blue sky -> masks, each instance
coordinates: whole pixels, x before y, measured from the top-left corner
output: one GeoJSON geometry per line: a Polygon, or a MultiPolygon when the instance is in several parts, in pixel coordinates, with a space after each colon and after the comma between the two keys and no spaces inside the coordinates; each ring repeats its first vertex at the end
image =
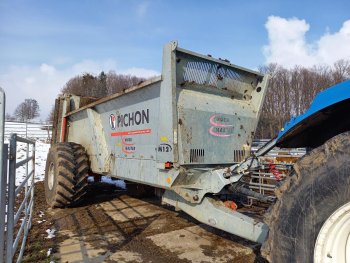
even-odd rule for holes
{"type": "Polygon", "coordinates": [[[227,58],[233,63],[253,69],[268,62],[277,62],[288,67],[297,64],[308,66],[319,63],[330,64],[340,58],[350,59],[350,41],[350,23],[344,23],[350,20],[350,1],[248,1],[160,1],[113,0],[87,1],[80,0],[40,1],[15,1],[0,0],[0,86],[6,91],[8,99],[8,112],[12,113],[16,105],[28,97],[37,99],[41,107],[42,119],[45,119],[56,95],[70,77],[85,72],[97,73],[101,70],[149,76],[159,74],[161,67],[162,45],[171,40],[178,40],[181,47],[217,57],[227,58]]]}

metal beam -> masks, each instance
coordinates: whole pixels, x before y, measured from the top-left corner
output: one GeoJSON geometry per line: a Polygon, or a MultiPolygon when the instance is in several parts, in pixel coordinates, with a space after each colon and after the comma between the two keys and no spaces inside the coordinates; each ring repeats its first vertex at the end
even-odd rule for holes
{"type": "Polygon", "coordinates": [[[198,204],[193,204],[188,202],[172,191],[166,190],[162,198],[163,202],[183,211],[199,221],[203,223],[230,233],[258,243],[263,243],[267,237],[268,229],[267,225],[243,214],[225,207],[221,201],[206,197],[198,204]]]}

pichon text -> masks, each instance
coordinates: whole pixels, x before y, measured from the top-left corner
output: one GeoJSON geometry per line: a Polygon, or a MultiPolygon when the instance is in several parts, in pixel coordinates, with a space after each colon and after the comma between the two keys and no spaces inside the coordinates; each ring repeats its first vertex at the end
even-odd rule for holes
{"type": "Polygon", "coordinates": [[[143,124],[145,123],[149,123],[149,109],[147,109],[145,110],[137,111],[129,113],[122,114],[117,116],[117,127],[125,127],[143,124]]]}

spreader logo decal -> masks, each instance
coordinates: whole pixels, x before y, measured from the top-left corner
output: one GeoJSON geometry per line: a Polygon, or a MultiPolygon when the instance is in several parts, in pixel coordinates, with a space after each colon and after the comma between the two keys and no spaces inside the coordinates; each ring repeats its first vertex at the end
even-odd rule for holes
{"type": "Polygon", "coordinates": [[[112,130],[113,129],[114,130],[116,126],[116,118],[114,114],[111,114],[109,120],[109,122],[112,130]]]}
{"type": "Polygon", "coordinates": [[[117,119],[117,127],[126,127],[138,125],[148,124],[149,122],[149,109],[145,109],[147,110],[140,110],[123,114],[118,114],[117,119]]]}
{"type": "Polygon", "coordinates": [[[229,137],[233,135],[233,131],[234,129],[233,124],[230,124],[231,121],[230,118],[222,116],[223,115],[212,115],[209,120],[211,127],[209,128],[209,132],[212,136],[219,137],[229,137]]]}
{"type": "Polygon", "coordinates": [[[137,152],[137,137],[144,135],[147,135],[152,133],[152,129],[144,129],[142,130],[133,130],[116,132],[112,132],[111,135],[113,137],[117,137],[119,142],[116,145],[121,148],[122,152],[126,154],[133,154],[137,152]]]}
{"type": "Polygon", "coordinates": [[[122,139],[122,151],[127,154],[131,154],[135,153],[136,149],[134,141],[133,143],[133,138],[129,137],[125,138],[125,137],[120,138],[122,139]]]}

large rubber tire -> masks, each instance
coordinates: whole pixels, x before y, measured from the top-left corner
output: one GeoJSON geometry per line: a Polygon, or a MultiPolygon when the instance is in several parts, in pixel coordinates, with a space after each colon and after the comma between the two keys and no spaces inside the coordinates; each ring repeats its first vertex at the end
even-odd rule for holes
{"type": "Polygon", "coordinates": [[[277,201],[267,215],[264,221],[270,226],[269,235],[267,241],[263,244],[262,251],[262,255],[270,261],[275,263],[302,262],[313,262],[315,242],[322,226],[327,219],[339,208],[345,204],[350,202],[350,131],[333,137],[322,146],[315,149],[306,155],[294,165],[294,170],[290,176],[276,192],[277,197],[277,201]]]}
{"type": "Polygon", "coordinates": [[[59,143],[51,147],[49,151],[46,163],[45,178],[45,194],[47,203],[52,207],[60,208],[77,205],[83,198],[87,191],[88,182],[87,180],[89,168],[88,158],[84,148],[78,144],[70,142],[66,142],[62,143],[59,143]]]}

